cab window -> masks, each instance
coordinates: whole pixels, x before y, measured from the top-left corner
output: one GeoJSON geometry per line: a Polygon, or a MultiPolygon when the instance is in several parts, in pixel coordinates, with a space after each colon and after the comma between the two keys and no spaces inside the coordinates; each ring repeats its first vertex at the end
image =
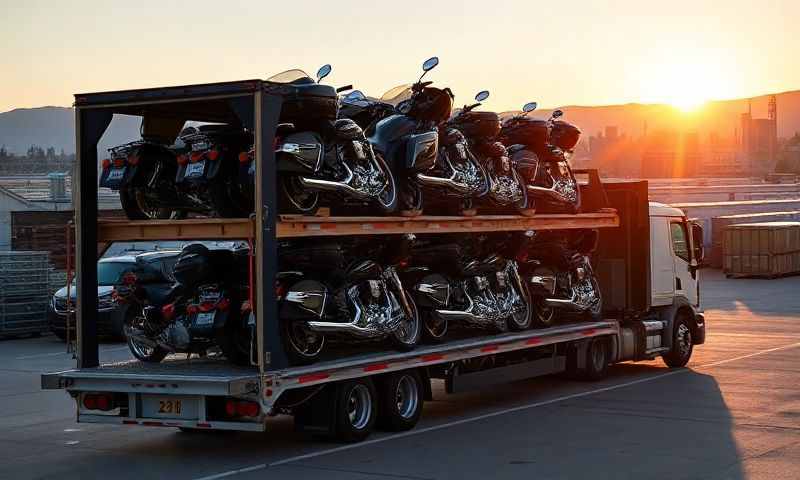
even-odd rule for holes
{"type": "Polygon", "coordinates": [[[685,225],[682,223],[675,222],[670,224],[672,243],[674,252],[676,256],[688,262],[690,261],[689,248],[689,243],[685,225]]]}

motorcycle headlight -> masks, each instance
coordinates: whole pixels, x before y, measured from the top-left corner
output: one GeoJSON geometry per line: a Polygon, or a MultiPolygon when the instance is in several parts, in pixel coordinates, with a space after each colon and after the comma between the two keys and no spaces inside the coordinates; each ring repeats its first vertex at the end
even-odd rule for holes
{"type": "Polygon", "coordinates": [[[582,267],[578,267],[579,268],[576,268],[577,279],[583,281],[586,275],[585,269],[582,267]]]}

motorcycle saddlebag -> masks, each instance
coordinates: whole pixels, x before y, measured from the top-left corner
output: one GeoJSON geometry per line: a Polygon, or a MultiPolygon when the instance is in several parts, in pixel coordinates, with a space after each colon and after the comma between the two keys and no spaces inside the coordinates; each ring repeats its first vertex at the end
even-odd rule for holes
{"type": "Polygon", "coordinates": [[[502,130],[503,143],[507,145],[519,144],[524,145],[538,152],[545,149],[548,139],[548,125],[546,121],[537,119],[525,118],[513,122],[502,130]]]}
{"type": "Polygon", "coordinates": [[[494,112],[478,112],[473,111],[463,114],[458,121],[453,125],[466,136],[472,138],[493,138],[499,134],[501,129],[501,124],[499,115],[494,112]]]}
{"type": "Polygon", "coordinates": [[[292,123],[299,129],[317,129],[321,125],[336,120],[338,111],[338,98],[334,87],[329,85],[311,84],[297,84],[291,86],[293,91],[284,97],[284,101],[281,110],[280,121],[286,123],[292,123]]]}
{"type": "Polygon", "coordinates": [[[406,146],[406,168],[418,171],[426,171],[433,167],[435,163],[438,150],[438,133],[434,131],[417,134],[413,134],[409,136],[406,146]]]}
{"type": "Polygon", "coordinates": [[[345,249],[337,243],[332,244],[291,246],[286,248],[282,248],[279,253],[279,270],[319,271],[323,270],[330,273],[343,271],[347,266],[349,262],[348,255],[345,249]]]}
{"type": "Polygon", "coordinates": [[[324,147],[322,138],[317,132],[305,131],[303,132],[293,133],[281,139],[276,147],[277,171],[282,172],[306,173],[317,171],[321,167],[324,155],[324,147]]]}

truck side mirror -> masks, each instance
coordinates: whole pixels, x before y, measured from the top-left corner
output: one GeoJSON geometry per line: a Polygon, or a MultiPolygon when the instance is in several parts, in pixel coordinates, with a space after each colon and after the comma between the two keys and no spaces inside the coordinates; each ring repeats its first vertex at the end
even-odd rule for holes
{"type": "Polygon", "coordinates": [[[692,230],[693,252],[693,258],[697,263],[698,265],[702,264],[704,257],[703,234],[703,230],[702,226],[696,223],[692,223],[691,226],[692,230]]]}

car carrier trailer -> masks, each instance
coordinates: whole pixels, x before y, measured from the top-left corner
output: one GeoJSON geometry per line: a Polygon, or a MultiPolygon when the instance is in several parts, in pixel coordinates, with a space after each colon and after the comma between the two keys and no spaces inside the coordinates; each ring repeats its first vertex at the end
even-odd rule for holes
{"type": "MultiPolygon", "coordinates": [[[[43,389],[65,389],[77,402],[77,422],[176,427],[191,430],[266,430],[271,414],[292,414],[300,428],[331,434],[344,441],[362,440],[376,424],[395,431],[413,427],[421,415],[423,401],[431,398],[431,379],[444,379],[446,392],[456,392],[500,382],[562,372],[590,379],[602,378],[611,362],[656,358],[676,351],[675,324],[687,324],[698,340],[705,328],[698,304],[683,300],[654,305],[650,287],[652,282],[650,224],[646,182],[601,185],[597,172],[587,171],[589,182],[581,188],[590,212],[571,215],[508,215],[388,217],[301,217],[276,215],[275,160],[272,146],[284,93],[282,86],[258,80],[76,95],[77,166],[73,194],[76,207],[77,333],[77,369],[42,375],[43,389]],[[290,367],[280,341],[275,291],[277,239],[345,235],[426,234],[570,229],[600,229],[600,282],[610,299],[607,320],[569,323],[546,328],[453,340],[434,345],[422,345],[410,352],[363,353],[321,361],[310,366],[290,367]],[[172,356],[157,365],[135,361],[100,365],[95,321],[97,304],[96,261],[104,246],[114,241],[239,239],[248,241],[254,254],[251,290],[256,308],[253,366],[238,367],[222,359],[172,356]],[[134,221],[101,219],[97,209],[97,144],[115,113],[142,116],[144,132],[177,131],[186,120],[243,124],[255,134],[256,212],[251,219],[205,219],[134,221]],[[679,317],[689,309],[691,319],[679,317]]],[[[692,229],[688,229],[685,247],[692,250],[692,229]]]]}

